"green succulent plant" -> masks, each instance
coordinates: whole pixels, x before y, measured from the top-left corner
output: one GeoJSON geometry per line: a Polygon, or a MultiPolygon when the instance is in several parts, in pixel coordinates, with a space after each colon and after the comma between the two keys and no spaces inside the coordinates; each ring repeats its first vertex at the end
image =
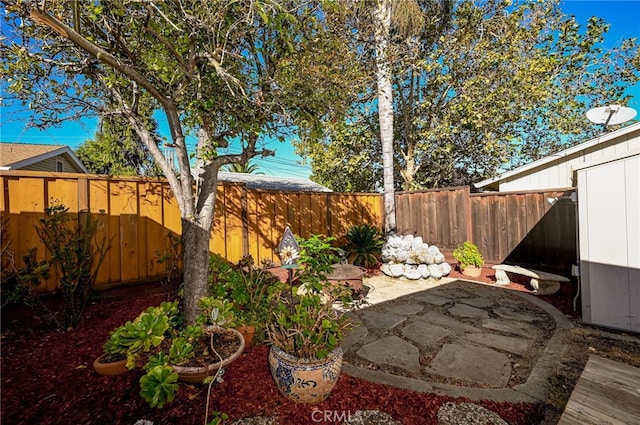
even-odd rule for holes
{"type": "Polygon", "coordinates": [[[141,389],[140,394],[149,404],[152,407],[162,408],[166,404],[174,400],[178,387],[178,374],[174,372],[170,366],[164,365],[159,365],[150,369],[145,376],[140,377],[140,385],[141,389]]]}

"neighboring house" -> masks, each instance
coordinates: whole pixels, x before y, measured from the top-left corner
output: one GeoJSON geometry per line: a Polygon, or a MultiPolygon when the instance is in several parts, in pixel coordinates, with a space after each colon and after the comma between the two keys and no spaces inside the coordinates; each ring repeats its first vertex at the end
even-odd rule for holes
{"type": "Polygon", "coordinates": [[[585,164],[601,161],[614,160],[627,155],[639,154],[640,150],[640,121],[621,129],[603,134],[595,138],[546,157],[480,182],[473,185],[480,190],[507,191],[542,190],[547,189],[576,187],[576,170],[583,168],[585,164]]]}
{"type": "Polygon", "coordinates": [[[15,143],[8,143],[0,142],[0,170],[16,170],[41,171],[57,172],[80,173],[88,173],[87,169],[68,146],[15,143]]]}
{"type": "Polygon", "coordinates": [[[332,190],[326,187],[316,183],[308,179],[297,178],[279,177],[261,175],[245,173],[224,172],[220,171],[218,175],[219,182],[242,183],[249,189],[258,189],[276,191],[305,192],[332,192],[332,190]]]}

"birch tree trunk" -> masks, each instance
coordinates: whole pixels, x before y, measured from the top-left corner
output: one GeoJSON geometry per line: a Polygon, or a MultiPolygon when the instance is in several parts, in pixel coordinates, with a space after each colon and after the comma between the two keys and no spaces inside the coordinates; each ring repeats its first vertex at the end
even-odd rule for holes
{"type": "Polygon", "coordinates": [[[378,95],[378,109],[380,129],[380,136],[382,147],[383,175],[384,203],[384,218],[385,234],[389,235],[396,231],[394,180],[393,141],[393,100],[391,74],[391,69],[388,57],[389,36],[391,23],[391,0],[378,0],[375,13],[375,28],[376,72],[378,95]]]}

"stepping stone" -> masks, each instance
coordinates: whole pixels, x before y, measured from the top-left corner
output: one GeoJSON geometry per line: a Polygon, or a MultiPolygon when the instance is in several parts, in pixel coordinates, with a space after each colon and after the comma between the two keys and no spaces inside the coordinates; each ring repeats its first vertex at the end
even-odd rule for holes
{"type": "Polygon", "coordinates": [[[459,425],[463,424],[468,425],[507,425],[509,424],[496,413],[483,407],[473,403],[465,402],[458,404],[451,402],[447,402],[442,405],[438,411],[437,415],[438,425],[459,425]]]}
{"type": "Polygon", "coordinates": [[[495,303],[491,300],[484,298],[467,298],[465,299],[459,299],[458,302],[469,305],[479,308],[485,308],[489,307],[495,303]]]}
{"type": "Polygon", "coordinates": [[[449,298],[433,294],[424,294],[422,295],[416,296],[413,298],[417,301],[425,302],[431,304],[439,306],[441,306],[450,302],[452,302],[453,301],[449,298]]]}
{"type": "Polygon", "coordinates": [[[432,311],[424,315],[419,318],[419,321],[428,323],[435,324],[448,328],[460,333],[465,332],[480,332],[481,330],[465,323],[459,321],[455,319],[438,312],[432,311]]]}
{"type": "Polygon", "coordinates": [[[517,335],[525,338],[532,339],[540,337],[542,333],[535,327],[528,324],[505,319],[487,319],[482,321],[482,327],[484,328],[517,335]]]}
{"type": "Polygon", "coordinates": [[[357,354],[365,359],[375,363],[385,364],[402,368],[414,372],[420,368],[419,359],[419,350],[413,345],[394,335],[383,338],[369,344],[365,345],[358,350],[357,354]]]}
{"type": "Polygon", "coordinates": [[[515,320],[525,322],[531,322],[542,319],[545,317],[537,314],[526,313],[522,313],[507,307],[493,308],[493,312],[498,316],[504,319],[515,320]]]}
{"type": "Polygon", "coordinates": [[[422,305],[415,303],[411,304],[402,304],[386,307],[386,310],[394,314],[402,315],[407,316],[412,316],[422,311],[424,308],[422,305]]]}
{"type": "Polygon", "coordinates": [[[532,343],[531,341],[518,338],[492,334],[480,333],[466,334],[464,338],[470,341],[479,343],[493,348],[498,349],[522,356],[528,353],[531,347],[532,343]]]}
{"type": "Polygon", "coordinates": [[[509,358],[504,354],[487,348],[477,347],[470,347],[454,344],[445,344],[426,369],[426,372],[462,381],[471,382],[494,388],[503,388],[508,384],[511,374],[511,364],[509,358]]]}
{"type": "Polygon", "coordinates": [[[402,331],[402,335],[416,343],[428,346],[436,343],[443,338],[451,334],[450,330],[423,322],[414,322],[404,327],[402,331]]]}
{"type": "Polygon", "coordinates": [[[456,303],[457,304],[448,310],[452,315],[459,317],[481,319],[486,319],[490,317],[487,311],[480,309],[474,307],[466,304],[456,303]]]}
{"type": "Polygon", "coordinates": [[[389,313],[383,313],[379,311],[373,311],[369,310],[362,313],[361,317],[366,326],[370,328],[376,328],[380,329],[389,330],[397,326],[406,320],[407,317],[389,313]]]}

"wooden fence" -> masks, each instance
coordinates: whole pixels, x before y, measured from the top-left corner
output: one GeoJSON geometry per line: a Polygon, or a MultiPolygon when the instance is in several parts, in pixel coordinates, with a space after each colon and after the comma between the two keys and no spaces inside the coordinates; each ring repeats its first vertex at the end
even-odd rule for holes
{"type": "Polygon", "coordinates": [[[450,251],[467,239],[477,245],[487,263],[511,262],[551,270],[565,271],[577,262],[576,225],[576,204],[569,199],[573,189],[543,191],[480,193],[470,193],[469,187],[455,187],[432,191],[397,193],[396,198],[396,212],[398,232],[402,234],[413,234],[422,237],[425,242],[435,245],[445,251],[450,251]]]}
{"type": "MultiPolygon", "coordinates": [[[[158,254],[169,247],[167,235],[171,233],[179,235],[181,231],[181,219],[177,203],[165,180],[121,177],[115,178],[82,174],[11,171],[2,171],[0,175],[0,212],[3,219],[8,219],[7,226],[13,250],[18,260],[31,247],[38,247],[38,260],[45,259],[45,248],[38,238],[33,226],[44,216],[44,209],[56,202],[63,204],[73,213],[90,210],[101,222],[101,236],[112,238],[112,247],[98,275],[97,287],[104,288],[120,283],[139,281],[161,277],[166,274],[165,266],[158,262],[158,254]]],[[[248,190],[242,184],[219,184],[217,194],[216,211],[209,250],[235,262],[245,254],[251,254],[258,264],[263,260],[277,261],[274,251],[286,226],[290,226],[295,235],[306,237],[312,234],[336,235],[342,243],[348,227],[366,222],[382,227],[382,197],[378,194],[358,194],[295,192],[248,190]]],[[[57,281],[54,276],[46,282],[43,290],[50,291],[56,288],[57,281]]]]}
{"type": "MultiPolygon", "coordinates": [[[[102,223],[101,235],[113,238],[112,248],[99,272],[97,286],[104,288],[120,283],[156,279],[166,274],[165,266],[158,262],[158,254],[169,248],[168,233],[181,234],[181,220],[176,201],[166,181],[157,179],[129,178],[111,178],[93,175],[15,171],[2,171],[0,175],[0,214],[7,219],[11,245],[18,259],[32,247],[38,247],[38,259],[45,259],[45,250],[33,227],[44,215],[44,209],[54,202],[59,202],[70,208],[70,212],[91,211],[102,223]]],[[[437,246],[444,251],[450,251],[466,240],[474,241],[488,263],[510,262],[564,272],[577,261],[575,204],[568,199],[573,189],[536,192],[470,194],[469,187],[456,187],[431,191],[398,193],[396,199],[398,233],[419,235],[428,243],[437,246]]],[[[348,228],[357,224],[368,223],[382,228],[383,201],[381,194],[360,194],[289,192],[249,190],[242,184],[220,184],[218,188],[215,219],[209,249],[233,262],[250,253],[257,263],[267,260],[277,261],[274,251],[286,226],[301,237],[317,234],[336,236],[341,243],[348,228]]],[[[47,280],[44,290],[50,291],[56,288],[56,277],[47,280]]]]}

